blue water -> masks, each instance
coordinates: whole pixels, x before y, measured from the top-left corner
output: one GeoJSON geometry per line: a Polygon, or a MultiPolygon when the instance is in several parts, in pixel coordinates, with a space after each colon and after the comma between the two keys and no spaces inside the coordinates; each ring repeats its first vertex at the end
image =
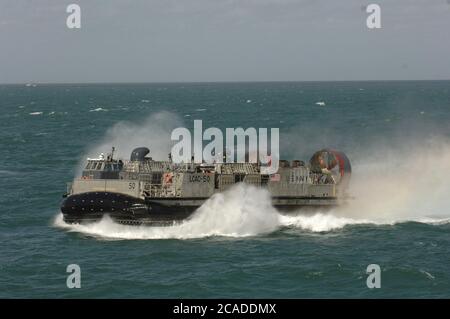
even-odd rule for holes
{"type": "Polygon", "coordinates": [[[450,81],[412,82],[375,82],[136,84],[0,86],[0,240],[0,297],[86,297],[90,298],[135,297],[261,297],[284,298],[307,297],[450,297],[450,186],[450,81]],[[280,127],[282,157],[307,160],[314,151],[329,146],[344,150],[353,162],[352,191],[355,201],[348,206],[331,211],[285,218],[268,207],[266,193],[241,187],[225,195],[222,203],[210,202],[186,225],[168,228],[133,228],[117,225],[108,220],[92,226],[65,226],[59,216],[59,205],[66,186],[78,172],[83,159],[116,146],[120,156],[126,157],[130,148],[146,144],[156,158],[167,155],[165,143],[172,128],[180,125],[192,127],[194,119],[202,119],[204,127],[280,127]],[[366,285],[366,266],[377,263],[381,268],[381,289],[368,289],[366,285]],[[66,266],[77,263],[81,268],[81,289],[66,288],[66,266]]]}

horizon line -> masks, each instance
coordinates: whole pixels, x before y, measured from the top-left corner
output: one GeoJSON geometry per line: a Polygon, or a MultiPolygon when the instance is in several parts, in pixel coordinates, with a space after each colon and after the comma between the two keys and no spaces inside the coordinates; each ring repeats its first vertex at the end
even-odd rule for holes
{"type": "Polygon", "coordinates": [[[342,82],[425,82],[450,81],[450,77],[449,79],[410,79],[368,80],[254,80],[220,81],[136,81],[124,82],[120,81],[102,82],[54,82],[36,82],[32,81],[26,82],[10,82],[0,83],[1,86],[14,85],[29,85],[27,84],[36,85],[94,85],[117,84],[222,84],[245,83],[319,83],[342,82]]]}

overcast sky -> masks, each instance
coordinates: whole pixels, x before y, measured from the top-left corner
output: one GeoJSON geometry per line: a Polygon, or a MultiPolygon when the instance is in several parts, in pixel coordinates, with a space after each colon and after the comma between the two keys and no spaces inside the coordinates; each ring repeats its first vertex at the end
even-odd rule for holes
{"type": "Polygon", "coordinates": [[[335,80],[450,79],[450,0],[190,0],[0,0],[0,83],[51,82],[169,82],[192,81],[232,81],[335,80]],[[365,4],[376,3],[381,6],[381,29],[371,30],[366,27],[365,4]],[[81,6],[81,29],[68,29],[66,8],[71,2],[81,6]]]}

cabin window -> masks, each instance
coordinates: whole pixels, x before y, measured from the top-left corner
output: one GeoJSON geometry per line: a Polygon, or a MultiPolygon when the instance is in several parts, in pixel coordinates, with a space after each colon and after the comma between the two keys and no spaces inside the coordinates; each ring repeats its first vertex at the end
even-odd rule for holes
{"type": "Polygon", "coordinates": [[[102,162],[98,162],[97,165],[96,170],[101,170],[102,166],[102,162]]]}

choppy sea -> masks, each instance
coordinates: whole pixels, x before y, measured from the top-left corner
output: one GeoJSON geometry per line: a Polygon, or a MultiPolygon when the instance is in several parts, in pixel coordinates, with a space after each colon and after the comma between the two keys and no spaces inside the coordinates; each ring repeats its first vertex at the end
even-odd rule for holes
{"type": "Polygon", "coordinates": [[[0,89],[0,297],[124,298],[215,298],[299,298],[320,297],[404,298],[450,297],[450,81],[389,82],[313,82],[239,83],[3,85],[0,89]],[[118,156],[128,158],[131,148],[148,145],[154,158],[165,159],[170,149],[170,131],[179,126],[193,127],[194,119],[202,119],[204,127],[280,128],[281,158],[307,160],[315,151],[325,147],[333,147],[345,152],[352,162],[353,170],[350,192],[354,199],[348,205],[331,210],[284,217],[271,207],[268,193],[241,185],[206,202],[188,222],[172,227],[137,227],[118,225],[107,218],[96,224],[80,226],[67,226],[61,219],[59,208],[67,184],[78,174],[85,158],[116,147],[118,156]],[[78,264],[81,269],[81,289],[69,289],[66,285],[68,264],[78,264]],[[378,264],[381,270],[381,288],[369,289],[366,284],[368,264],[378,264]]]}

